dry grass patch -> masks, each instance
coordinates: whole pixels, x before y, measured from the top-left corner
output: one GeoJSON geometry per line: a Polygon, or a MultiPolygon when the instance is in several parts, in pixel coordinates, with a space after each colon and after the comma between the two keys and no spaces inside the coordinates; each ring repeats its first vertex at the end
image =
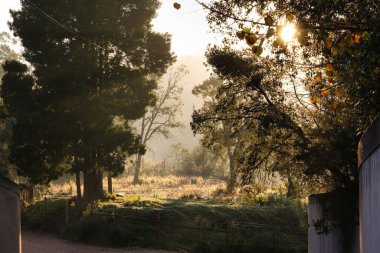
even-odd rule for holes
{"type": "MultiPolygon", "coordinates": [[[[133,178],[132,176],[121,176],[113,179],[113,188],[115,193],[125,196],[143,196],[158,199],[213,199],[217,193],[224,192],[226,185],[225,181],[214,179],[205,179],[201,177],[189,177],[169,175],[164,177],[156,176],[141,176],[141,184],[134,185],[132,184],[133,178]]],[[[65,180],[62,180],[51,183],[49,187],[40,191],[44,191],[43,195],[58,196],[76,196],[76,188],[74,178],[69,177],[65,180]]],[[[104,182],[104,186],[106,189],[107,182],[105,178],[104,182]]]]}

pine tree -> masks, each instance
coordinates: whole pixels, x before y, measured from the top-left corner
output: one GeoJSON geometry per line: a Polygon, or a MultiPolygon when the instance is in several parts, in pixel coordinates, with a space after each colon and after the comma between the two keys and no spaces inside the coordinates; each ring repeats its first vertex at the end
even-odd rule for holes
{"type": "MultiPolygon", "coordinates": [[[[103,172],[117,174],[122,171],[126,156],[140,152],[139,142],[128,123],[139,118],[144,114],[146,106],[153,104],[155,99],[153,91],[156,87],[156,82],[174,60],[173,56],[170,52],[170,35],[153,32],[150,24],[160,3],[156,0],[141,1],[131,0],[108,1],[104,0],[87,0],[73,1],[61,0],[53,2],[46,0],[35,2],[24,0],[20,11],[12,11],[13,21],[10,26],[15,35],[20,37],[25,50],[24,57],[30,63],[34,82],[32,93],[38,94],[31,110],[39,114],[38,120],[43,125],[29,130],[32,135],[44,128],[41,138],[50,145],[44,148],[45,152],[63,167],[57,171],[61,173],[66,170],[77,173],[84,172],[84,197],[89,200],[101,197],[103,191],[102,178],[103,172]]],[[[25,164],[20,163],[19,158],[14,156],[16,165],[34,179],[36,174],[25,164]]],[[[36,182],[47,182],[52,178],[44,178],[42,172],[38,174],[36,182]]],[[[20,148],[29,143],[27,139],[14,144],[20,148]]],[[[42,165],[43,171],[49,171],[53,169],[42,165]]],[[[31,163],[38,158],[31,157],[31,163]]],[[[19,135],[26,134],[20,131],[19,135]]]]}

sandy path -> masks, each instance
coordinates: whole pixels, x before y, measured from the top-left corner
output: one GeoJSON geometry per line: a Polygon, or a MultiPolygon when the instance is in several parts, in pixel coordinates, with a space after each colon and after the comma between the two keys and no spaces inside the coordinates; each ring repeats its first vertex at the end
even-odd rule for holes
{"type": "Polygon", "coordinates": [[[60,239],[50,235],[44,235],[35,233],[27,232],[23,232],[22,237],[22,245],[23,253],[171,253],[167,251],[140,249],[116,249],[95,247],[71,242],[60,239]]]}

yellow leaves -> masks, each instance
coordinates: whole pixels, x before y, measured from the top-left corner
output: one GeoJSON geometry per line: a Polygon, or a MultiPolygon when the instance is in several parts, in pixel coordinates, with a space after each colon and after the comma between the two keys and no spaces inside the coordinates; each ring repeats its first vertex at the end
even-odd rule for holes
{"type": "Polygon", "coordinates": [[[294,20],[294,16],[292,14],[288,13],[286,15],[286,19],[290,22],[294,20]]]}
{"type": "Polygon", "coordinates": [[[252,33],[250,29],[248,28],[243,28],[242,32],[246,34],[246,35],[252,33]]]}
{"type": "Polygon", "coordinates": [[[318,96],[314,95],[313,95],[310,100],[310,103],[314,105],[316,105],[319,99],[318,96]]]}
{"type": "Polygon", "coordinates": [[[265,17],[264,20],[266,25],[271,26],[274,24],[274,19],[269,15],[265,17]]]}
{"type": "Polygon", "coordinates": [[[330,49],[331,49],[331,56],[343,55],[345,53],[352,54],[353,52],[353,47],[361,43],[365,36],[364,35],[365,32],[361,33],[357,33],[347,32],[343,35],[339,36],[337,40],[335,42],[329,35],[325,41],[325,48],[330,49]]]}
{"type": "MultiPolygon", "coordinates": [[[[333,110],[336,110],[340,104],[339,101],[333,98],[331,100],[329,99],[325,101],[328,101],[327,104],[323,102],[321,102],[321,105],[329,106],[330,105],[333,110]]],[[[319,102],[320,101],[320,97],[317,96],[319,95],[314,94],[316,95],[311,96],[310,101],[311,104],[316,106],[319,102]]],[[[323,89],[321,91],[321,95],[324,97],[328,97],[331,92],[331,90],[329,89],[323,89]]]]}
{"type": "Polygon", "coordinates": [[[332,78],[334,75],[335,70],[332,64],[328,64],[325,68],[325,74],[330,78],[332,78]]]}
{"type": "Polygon", "coordinates": [[[334,111],[335,110],[338,108],[339,104],[340,103],[336,100],[333,100],[331,103],[331,107],[334,111]]]}
{"type": "Polygon", "coordinates": [[[334,42],[332,38],[330,37],[328,37],[325,41],[325,46],[327,49],[331,49],[333,46],[334,42]]]}
{"type": "Polygon", "coordinates": [[[333,56],[337,56],[339,52],[339,49],[335,47],[332,47],[331,50],[331,55],[333,56]]]}
{"type": "Polygon", "coordinates": [[[324,69],[324,75],[322,72],[318,72],[315,76],[314,79],[314,83],[316,84],[320,84],[325,83],[326,79],[329,84],[335,83],[334,77],[335,71],[335,69],[333,65],[328,63],[324,69]]]}
{"type": "MultiPolygon", "coordinates": [[[[248,38],[246,37],[255,36],[251,31],[249,28],[243,28],[242,31],[240,31],[236,33],[237,37],[241,40],[248,38]]],[[[252,37],[253,40],[254,37],[252,37]]],[[[257,41],[257,38],[256,39],[257,41]]]]}
{"type": "Polygon", "coordinates": [[[335,95],[337,96],[341,96],[342,95],[342,91],[341,88],[337,87],[335,89],[335,95]]]}
{"type": "Polygon", "coordinates": [[[314,80],[314,81],[318,83],[319,82],[321,82],[322,78],[322,72],[318,72],[314,80]]]}
{"type": "MultiPolygon", "coordinates": [[[[236,33],[237,37],[241,40],[243,40],[243,38],[249,47],[250,45],[252,53],[256,55],[256,56],[260,56],[263,52],[262,41],[260,45],[259,46],[255,46],[255,44],[259,39],[259,37],[255,34],[248,28],[243,28],[242,31],[236,33]]],[[[269,31],[271,29],[268,29],[268,33],[269,31]]],[[[274,29],[273,32],[274,34],[274,29]]]]}
{"type": "Polygon", "coordinates": [[[362,36],[361,34],[354,34],[354,39],[353,40],[354,44],[359,44],[361,42],[362,36]]]}
{"type": "Polygon", "coordinates": [[[249,46],[253,46],[256,42],[258,38],[257,37],[255,34],[251,34],[247,36],[245,36],[245,40],[246,42],[249,46]]]}
{"type": "Polygon", "coordinates": [[[173,4],[173,5],[176,10],[179,10],[181,8],[181,4],[180,4],[176,2],[173,4]]]}
{"type": "Polygon", "coordinates": [[[327,64],[326,69],[325,67],[325,71],[327,71],[334,72],[335,70],[332,64],[327,64]]]}
{"type": "Polygon", "coordinates": [[[326,88],[323,88],[321,91],[321,95],[325,97],[327,97],[330,93],[330,89],[326,88]]]}

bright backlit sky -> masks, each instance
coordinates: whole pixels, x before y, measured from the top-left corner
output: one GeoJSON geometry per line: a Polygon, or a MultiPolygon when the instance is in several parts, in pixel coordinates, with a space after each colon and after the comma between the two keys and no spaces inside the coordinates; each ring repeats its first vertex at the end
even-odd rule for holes
{"type": "Polygon", "coordinates": [[[9,30],[7,26],[7,21],[9,21],[11,17],[10,18],[9,9],[13,8],[12,9],[18,8],[20,7],[20,3],[19,0],[0,0],[0,30],[2,31],[6,30],[7,31],[9,30]]]}
{"type": "MultiPolygon", "coordinates": [[[[205,11],[193,0],[177,0],[183,7],[179,10],[175,10],[173,6],[174,0],[162,0],[162,5],[158,12],[157,18],[153,22],[154,30],[161,32],[167,32],[172,34],[172,50],[177,56],[196,55],[203,55],[207,47],[208,43],[213,41],[213,36],[207,32],[208,28],[205,11]]],[[[20,0],[0,0],[0,31],[8,30],[7,23],[11,18],[9,13],[9,9],[16,9],[20,7],[20,0]]]]}

